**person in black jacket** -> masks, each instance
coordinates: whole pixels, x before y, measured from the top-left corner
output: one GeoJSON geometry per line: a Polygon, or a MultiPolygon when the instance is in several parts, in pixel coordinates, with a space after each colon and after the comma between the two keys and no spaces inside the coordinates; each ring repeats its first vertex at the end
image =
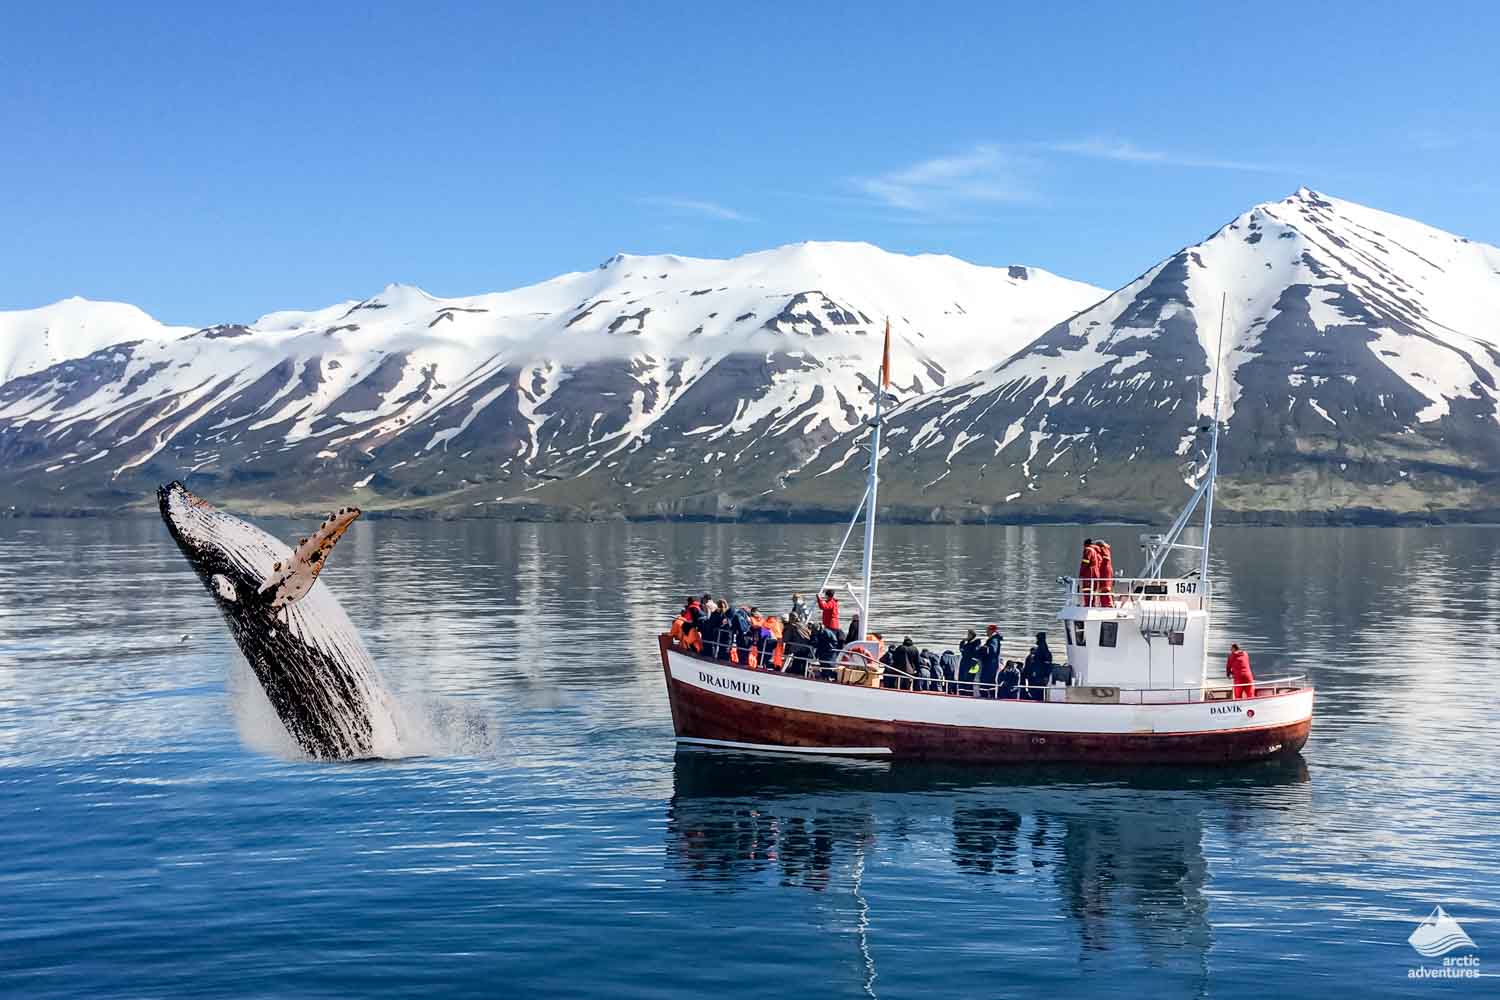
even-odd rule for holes
{"type": "Polygon", "coordinates": [[[799,676],[805,676],[813,652],[812,643],[812,633],[806,621],[791,622],[790,619],[784,633],[785,648],[784,663],[785,672],[799,676]]]}
{"type": "Polygon", "coordinates": [[[727,658],[727,651],[721,654],[720,647],[720,642],[724,629],[724,613],[720,608],[719,604],[709,601],[710,610],[705,618],[702,633],[705,654],[716,659],[727,658]]]}
{"type": "Polygon", "coordinates": [[[829,628],[820,628],[814,631],[814,646],[815,654],[819,664],[819,676],[825,679],[833,679],[837,676],[834,667],[834,662],[841,644],[839,633],[829,628]]]}
{"type": "Polygon", "coordinates": [[[958,690],[960,694],[974,695],[974,683],[977,679],[980,656],[981,642],[974,629],[969,629],[966,636],[959,644],[959,664],[958,671],[959,681],[958,690]]]}
{"type": "Polygon", "coordinates": [[[893,685],[904,690],[913,688],[912,680],[917,674],[919,658],[919,653],[910,637],[906,637],[901,644],[895,647],[891,653],[891,666],[895,674],[893,685]]]}
{"type": "Polygon", "coordinates": [[[981,696],[987,698],[996,698],[995,684],[1001,665],[1001,650],[1003,639],[996,625],[988,625],[986,641],[980,651],[980,688],[981,696]]]}
{"type": "Polygon", "coordinates": [[[997,673],[997,698],[1015,700],[1020,696],[1019,687],[1022,681],[1022,673],[1018,661],[1007,661],[1004,667],[997,673]]]}
{"type": "Polygon", "coordinates": [[[1038,631],[1036,635],[1036,643],[1028,657],[1026,666],[1023,670],[1023,681],[1029,687],[1028,696],[1033,700],[1044,700],[1045,692],[1041,690],[1052,683],[1054,668],[1053,655],[1048,645],[1046,631],[1038,631]]]}

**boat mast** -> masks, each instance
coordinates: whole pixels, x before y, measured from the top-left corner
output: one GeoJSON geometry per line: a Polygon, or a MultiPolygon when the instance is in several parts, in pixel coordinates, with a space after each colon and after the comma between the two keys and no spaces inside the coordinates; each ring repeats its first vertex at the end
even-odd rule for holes
{"type": "Polygon", "coordinates": [[[888,317],[885,326],[884,347],[880,372],[876,387],[875,414],[872,423],[869,469],[866,497],[866,517],[862,572],[863,606],[864,617],[862,625],[863,632],[868,635],[871,630],[872,582],[872,571],[876,517],[878,506],[878,465],[880,450],[880,433],[885,391],[889,384],[890,346],[890,325],[888,317]]]}
{"type": "Polygon", "coordinates": [[[1204,498],[1204,514],[1202,544],[1200,557],[1199,580],[1204,589],[1204,600],[1208,600],[1211,593],[1209,585],[1209,546],[1212,523],[1214,488],[1218,466],[1218,444],[1220,425],[1221,399],[1220,386],[1223,358],[1223,342],[1227,296],[1227,291],[1221,294],[1221,312],[1215,361],[1214,398],[1214,411],[1207,474],[1207,486],[1204,498]]]}

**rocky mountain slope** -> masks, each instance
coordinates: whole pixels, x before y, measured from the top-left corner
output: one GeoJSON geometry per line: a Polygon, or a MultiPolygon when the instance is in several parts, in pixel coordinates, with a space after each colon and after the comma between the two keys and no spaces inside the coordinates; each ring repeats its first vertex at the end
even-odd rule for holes
{"type": "MultiPolygon", "coordinates": [[[[1173,255],[1101,302],[1061,323],[994,369],[956,382],[899,406],[887,424],[882,497],[905,517],[955,520],[1054,517],[1156,518],[1177,504],[1202,471],[1206,428],[1211,420],[1221,300],[1227,300],[1222,365],[1221,509],[1230,517],[1287,519],[1492,518],[1500,515],[1500,250],[1303,188],[1287,199],[1256,206],[1203,241],[1173,255]]],[[[829,447],[789,483],[780,500],[793,509],[857,492],[864,465],[858,431],[829,447]]]]}
{"type": "Polygon", "coordinates": [[[778,490],[778,484],[858,425],[870,405],[884,321],[893,327],[894,395],[904,400],[937,389],[1014,353],[1051,325],[1100,299],[1103,290],[1026,267],[986,268],[942,256],[900,256],[863,244],[807,243],[727,260],[617,256],[598,268],[509,292],[447,300],[396,284],[367,300],[183,332],[120,318],[104,303],[67,361],[34,371],[54,347],[38,344],[35,331],[73,324],[89,304],[74,300],[24,314],[0,314],[0,331],[20,374],[0,384],[0,510],[107,510],[148,502],[157,482],[183,477],[208,496],[271,509],[350,501],[375,509],[433,508],[514,516],[719,515],[778,490]]]}

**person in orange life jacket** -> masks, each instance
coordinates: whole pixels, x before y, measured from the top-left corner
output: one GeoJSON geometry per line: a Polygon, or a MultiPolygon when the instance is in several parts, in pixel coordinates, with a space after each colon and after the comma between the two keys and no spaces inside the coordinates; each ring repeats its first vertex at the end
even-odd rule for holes
{"type": "Polygon", "coordinates": [[[786,644],[783,639],[788,622],[780,617],[768,616],[765,622],[765,626],[772,636],[772,650],[771,663],[778,671],[784,667],[786,644]]]}
{"type": "Polygon", "coordinates": [[[1254,680],[1248,654],[1235,642],[1231,647],[1226,666],[1226,675],[1233,680],[1233,697],[1237,699],[1254,697],[1254,680]]]}
{"type": "Polygon", "coordinates": [[[671,638],[676,645],[685,648],[691,648],[692,626],[692,612],[696,603],[696,599],[690,597],[685,600],[684,609],[674,618],[670,631],[671,638]]]}
{"type": "Polygon", "coordinates": [[[1079,591],[1083,606],[1093,606],[1093,597],[1094,579],[1099,575],[1100,563],[1098,552],[1091,538],[1086,538],[1084,543],[1078,576],[1079,580],[1079,591]]]}
{"type": "Polygon", "coordinates": [[[817,605],[822,613],[822,624],[824,628],[839,632],[839,603],[832,588],[828,588],[823,593],[817,597],[817,605]]]}
{"type": "Polygon", "coordinates": [[[1098,579],[1095,585],[1097,607],[1114,607],[1113,596],[1112,598],[1114,569],[1112,559],[1112,553],[1108,542],[1101,539],[1095,541],[1094,545],[1099,558],[1099,566],[1098,579]]]}
{"type": "Polygon", "coordinates": [[[690,604],[688,615],[689,621],[684,631],[689,633],[694,637],[689,647],[701,652],[711,648],[711,635],[707,629],[708,619],[713,607],[711,595],[705,594],[690,604]]]}
{"type": "Polygon", "coordinates": [[[779,642],[774,633],[770,623],[778,619],[767,618],[763,621],[759,629],[757,649],[757,665],[763,669],[775,669],[780,666],[777,657],[779,642]]]}

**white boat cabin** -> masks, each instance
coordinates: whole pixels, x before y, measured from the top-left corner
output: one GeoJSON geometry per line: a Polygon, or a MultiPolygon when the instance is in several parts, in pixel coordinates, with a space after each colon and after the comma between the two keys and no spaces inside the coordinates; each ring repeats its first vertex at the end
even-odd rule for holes
{"type": "Polygon", "coordinates": [[[1058,614],[1064,636],[1066,655],[1076,674],[1075,685],[1086,688],[1108,688],[1140,692],[1141,702],[1201,700],[1206,683],[1208,614],[1203,586],[1197,578],[1114,578],[1110,592],[1099,590],[1100,580],[1071,580],[1064,604],[1058,614]]]}

